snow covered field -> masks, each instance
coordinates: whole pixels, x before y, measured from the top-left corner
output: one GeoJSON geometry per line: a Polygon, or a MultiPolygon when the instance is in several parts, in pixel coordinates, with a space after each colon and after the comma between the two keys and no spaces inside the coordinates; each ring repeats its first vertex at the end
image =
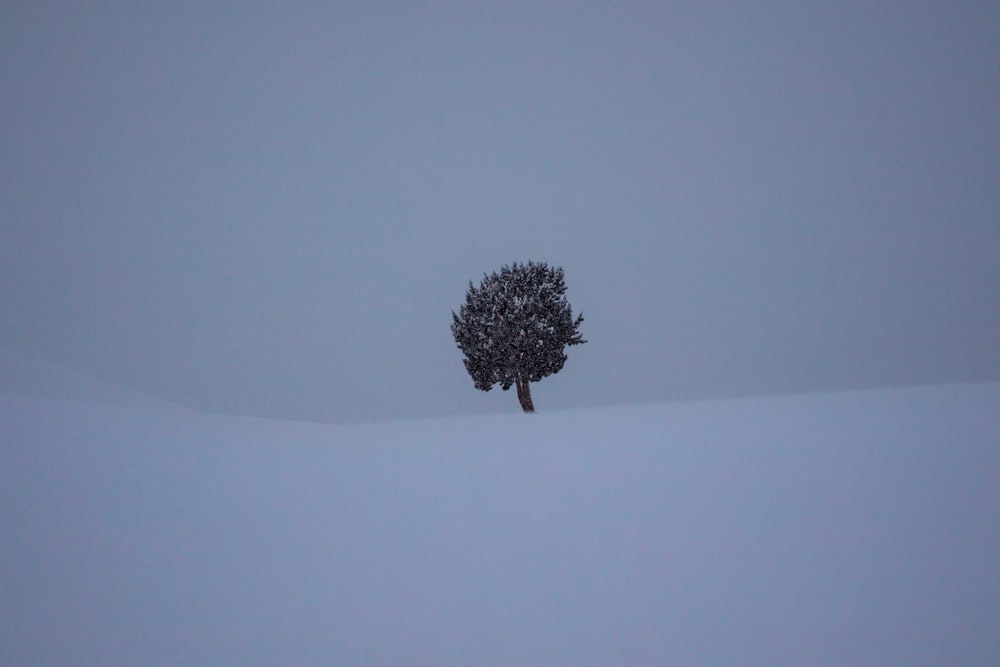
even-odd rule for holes
{"type": "Polygon", "coordinates": [[[199,414],[152,400],[138,401],[79,380],[70,396],[53,390],[60,382],[14,368],[8,360],[0,403],[0,665],[165,665],[470,665],[673,665],[1000,665],[1000,384],[961,385],[347,426],[334,426],[199,414]]]}

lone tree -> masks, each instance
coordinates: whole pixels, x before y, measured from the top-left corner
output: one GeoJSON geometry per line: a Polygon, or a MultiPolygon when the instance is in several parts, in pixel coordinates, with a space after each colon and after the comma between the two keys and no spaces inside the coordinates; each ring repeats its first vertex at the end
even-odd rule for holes
{"type": "Polygon", "coordinates": [[[452,334],[465,357],[464,364],[478,389],[488,391],[498,382],[505,391],[516,385],[520,404],[525,412],[534,412],[529,385],[561,370],[566,360],[565,346],[585,343],[578,329],[583,319],[582,314],[574,320],[571,307],[565,296],[564,272],[562,268],[550,268],[545,262],[514,263],[484,278],[477,289],[470,281],[464,304],[457,315],[453,312],[452,334]]]}

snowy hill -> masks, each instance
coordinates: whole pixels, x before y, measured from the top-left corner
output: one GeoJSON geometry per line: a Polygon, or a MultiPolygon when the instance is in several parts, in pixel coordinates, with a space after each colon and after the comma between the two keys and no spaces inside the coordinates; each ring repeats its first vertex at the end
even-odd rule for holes
{"type": "Polygon", "coordinates": [[[125,405],[182,409],[178,406],[142,393],[95,379],[74,371],[0,347],[0,395],[5,395],[78,401],[90,403],[105,403],[125,405]]]}
{"type": "Polygon", "coordinates": [[[0,665],[568,665],[997,665],[1000,654],[1000,384],[982,384],[364,425],[343,427],[218,416],[110,401],[53,400],[16,391],[0,394],[0,665]]]}

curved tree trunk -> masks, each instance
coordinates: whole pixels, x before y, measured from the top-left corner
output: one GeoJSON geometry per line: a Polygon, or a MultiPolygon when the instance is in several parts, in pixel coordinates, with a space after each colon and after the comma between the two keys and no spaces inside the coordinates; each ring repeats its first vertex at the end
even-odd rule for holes
{"type": "Polygon", "coordinates": [[[516,383],[518,398],[524,412],[527,413],[531,413],[535,412],[530,392],[529,381],[525,380],[519,378],[516,383]]]}

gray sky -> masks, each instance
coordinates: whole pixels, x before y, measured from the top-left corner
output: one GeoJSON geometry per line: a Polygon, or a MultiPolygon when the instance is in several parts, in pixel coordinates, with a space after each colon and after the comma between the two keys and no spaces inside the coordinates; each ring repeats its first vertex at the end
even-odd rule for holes
{"type": "Polygon", "coordinates": [[[997,2],[696,3],[648,3],[148,3],[0,2],[0,345],[204,410],[335,421],[518,409],[514,395],[475,391],[448,330],[469,281],[512,261],[542,260],[565,268],[570,301],[584,316],[585,346],[573,348],[564,371],[532,387],[539,410],[634,401],[1000,378],[1000,12],[997,2]]]}

